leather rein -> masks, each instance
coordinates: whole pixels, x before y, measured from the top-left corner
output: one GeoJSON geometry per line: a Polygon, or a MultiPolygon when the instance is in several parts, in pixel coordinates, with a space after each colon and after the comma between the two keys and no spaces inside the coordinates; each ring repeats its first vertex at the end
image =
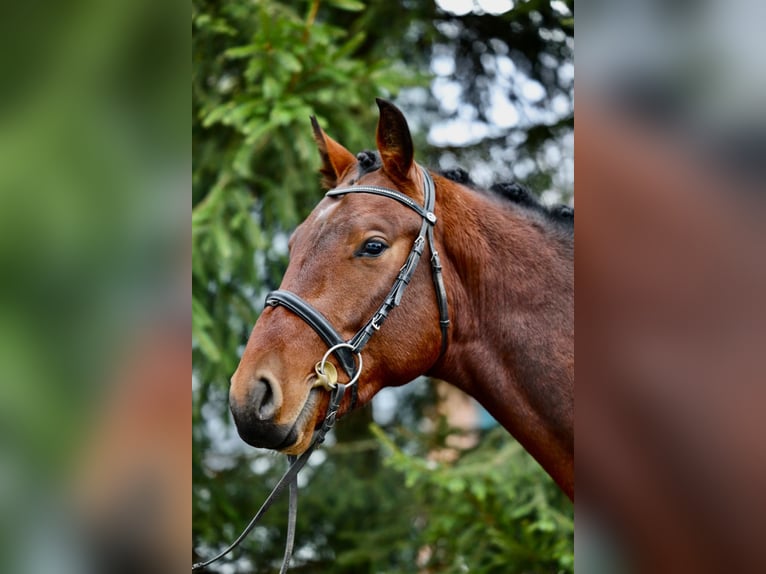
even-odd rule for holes
{"type": "Polygon", "coordinates": [[[326,197],[339,197],[354,193],[374,194],[394,200],[413,210],[423,219],[418,235],[387,296],[377,310],[352,338],[346,341],[324,315],[299,296],[287,290],[274,290],[267,295],[265,305],[272,307],[283,306],[306,322],[328,346],[328,350],[315,367],[318,381],[314,386],[322,386],[330,391],[330,401],[320,429],[316,431],[308,449],[298,457],[288,456],[290,466],[247,526],[234,542],[212,559],[192,565],[192,571],[200,570],[224,557],[241,543],[285,488],[289,486],[288,530],[285,551],[280,574],[284,574],[288,569],[293,550],[297,508],[297,475],[334,425],[341,402],[347,389],[351,388],[352,396],[350,410],[354,408],[358,397],[357,384],[363,368],[361,352],[373,334],[379,330],[393,308],[398,306],[420,260],[426,243],[430,249],[432,274],[440,316],[441,344],[440,357],[446,352],[449,324],[448,307],[439,255],[434,243],[433,228],[437,220],[434,213],[435,189],[433,180],[426,169],[422,168],[424,203],[422,207],[400,191],[382,187],[363,185],[334,189],[327,192],[326,197]],[[336,369],[328,360],[330,353],[334,355],[349,378],[346,384],[338,382],[336,369]]]}

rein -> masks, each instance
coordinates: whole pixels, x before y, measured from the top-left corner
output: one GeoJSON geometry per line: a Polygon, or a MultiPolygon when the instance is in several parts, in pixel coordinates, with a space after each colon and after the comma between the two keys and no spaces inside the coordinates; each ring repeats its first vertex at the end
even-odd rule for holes
{"type": "Polygon", "coordinates": [[[297,513],[297,474],[304,467],[313,451],[324,441],[326,435],[335,423],[338,409],[345,392],[347,385],[337,384],[331,393],[331,399],[321,428],[316,433],[309,448],[299,457],[287,456],[291,465],[275,486],[260,508],[240,535],[229,546],[214,557],[204,562],[196,563],[192,566],[192,572],[200,570],[221,559],[239,545],[256,525],[286,486],[289,486],[289,510],[288,531],[284,558],[280,573],[286,572],[292,553],[297,513]]]}
{"type": "Polygon", "coordinates": [[[361,351],[375,332],[379,330],[393,308],[399,305],[405,290],[415,272],[427,241],[431,254],[431,268],[440,316],[441,343],[440,358],[446,350],[449,324],[448,307],[440,260],[433,238],[433,228],[437,220],[434,213],[435,189],[433,180],[427,170],[421,168],[423,179],[424,206],[419,205],[400,191],[382,187],[363,185],[329,190],[326,197],[338,197],[354,193],[374,194],[392,199],[415,211],[422,219],[420,231],[386,298],[369,320],[346,342],[324,315],[299,296],[287,290],[274,290],[267,295],[265,305],[273,307],[282,306],[303,319],[320,337],[329,349],[315,367],[318,380],[315,386],[321,386],[331,391],[330,400],[321,428],[315,433],[309,448],[298,457],[288,456],[290,465],[248,525],[234,542],[213,558],[193,565],[192,571],[199,570],[219,560],[239,545],[255,526],[285,487],[289,486],[288,530],[285,551],[280,574],[287,572],[292,554],[297,513],[297,476],[315,449],[325,440],[325,436],[334,425],[339,407],[346,391],[350,386],[352,394],[350,410],[354,408],[358,396],[357,383],[362,371],[361,351]],[[350,379],[346,384],[338,383],[335,367],[327,361],[330,354],[334,355],[350,379]]]}

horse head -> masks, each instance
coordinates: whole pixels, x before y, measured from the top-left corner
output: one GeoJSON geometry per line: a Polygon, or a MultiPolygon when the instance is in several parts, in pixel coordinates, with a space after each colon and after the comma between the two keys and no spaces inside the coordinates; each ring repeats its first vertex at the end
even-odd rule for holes
{"type": "MultiPolygon", "coordinates": [[[[307,308],[317,311],[343,341],[349,341],[367,329],[370,344],[354,345],[356,365],[361,371],[354,395],[341,403],[341,413],[369,401],[383,387],[404,384],[429,370],[438,359],[446,341],[446,299],[441,288],[442,311],[428,264],[417,266],[418,252],[410,278],[396,280],[410,263],[418,244],[425,258],[433,259],[433,230],[428,228],[429,242],[424,241],[424,229],[434,225],[436,218],[420,209],[426,199],[430,177],[414,161],[414,149],[407,122],[399,109],[389,102],[378,100],[380,114],[376,135],[377,152],[363,152],[356,156],[324,133],[312,117],[314,133],[322,161],[323,185],[331,190],[293,234],[289,242],[289,264],[279,290],[294,295],[307,308]],[[374,318],[383,301],[392,301],[399,297],[383,327],[374,318]],[[393,197],[371,193],[377,188],[398,195],[393,197]],[[392,293],[392,287],[402,290],[407,287],[406,296],[392,293]]],[[[230,406],[240,436],[251,445],[298,455],[309,447],[313,432],[322,421],[330,398],[321,378],[334,371],[340,383],[349,382],[351,375],[331,352],[320,369],[317,365],[328,352],[328,344],[300,314],[282,305],[267,306],[255,325],[230,385],[230,406]]]]}

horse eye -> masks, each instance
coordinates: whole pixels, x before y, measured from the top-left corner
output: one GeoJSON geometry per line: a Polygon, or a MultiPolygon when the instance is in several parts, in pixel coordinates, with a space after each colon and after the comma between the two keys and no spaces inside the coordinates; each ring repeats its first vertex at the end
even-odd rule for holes
{"type": "Polygon", "coordinates": [[[360,248],[357,253],[358,256],[369,257],[376,257],[382,254],[388,247],[386,243],[380,239],[368,239],[360,248]]]}

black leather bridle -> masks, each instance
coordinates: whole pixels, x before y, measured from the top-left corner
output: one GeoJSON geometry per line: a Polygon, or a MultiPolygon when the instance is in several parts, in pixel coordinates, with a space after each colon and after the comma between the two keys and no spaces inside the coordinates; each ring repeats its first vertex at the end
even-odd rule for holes
{"type": "MultiPolygon", "coordinates": [[[[339,197],[355,193],[373,194],[393,199],[414,211],[423,219],[419,233],[387,296],[377,310],[352,338],[346,341],[326,318],[317,310],[297,295],[287,290],[275,290],[266,296],[266,305],[274,307],[283,306],[300,317],[314,329],[333,353],[348,376],[352,377],[356,369],[354,355],[358,356],[374,333],[379,330],[391,310],[400,304],[403,294],[417,267],[427,241],[431,254],[432,274],[439,308],[441,336],[441,355],[446,351],[449,322],[447,301],[439,255],[434,243],[433,228],[437,220],[434,213],[435,191],[433,180],[427,170],[421,168],[423,180],[424,205],[420,206],[408,196],[396,190],[382,187],[363,185],[333,189],[326,193],[326,197],[339,197]]],[[[356,399],[356,386],[352,386],[352,410],[356,399]]]]}
{"type": "Polygon", "coordinates": [[[426,169],[422,168],[424,203],[422,207],[400,191],[377,186],[361,185],[334,189],[327,192],[326,197],[339,197],[354,193],[372,194],[395,200],[416,212],[422,219],[421,227],[408,256],[401,268],[387,296],[375,312],[353,337],[346,341],[324,315],[299,296],[287,290],[274,290],[267,295],[265,304],[272,307],[283,306],[304,320],[320,337],[328,347],[328,351],[316,366],[317,374],[323,377],[329,355],[333,354],[350,379],[348,383],[330,382],[330,400],[326,414],[320,429],[316,432],[308,449],[299,457],[289,456],[290,466],[244,531],[230,546],[210,560],[193,565],[192,570],[198,570],[220,559],[236,547],[254,527],[279,494],[288,486],[290,491],[288,529],[285,553],[280,573],[286,572],[292,555],[297,507],[297,474],[307,461],[312,452],[320,445],[335,422],[340,404],[348,386],[352,389],[351,410],[357,401],[357,384],[362,368],[361,352],[372,336],[379,330],[393,308],[399,306],[404,292],[414,274],[427,242],[430,251],[432,274],[440,317],[441,343],[440,358],[447,349],[449,322],[448,307],[439,255],[434,243],[433,228],[437,221],[434,211],[435,199],[435,188],[433,180],[426,169]]]}

